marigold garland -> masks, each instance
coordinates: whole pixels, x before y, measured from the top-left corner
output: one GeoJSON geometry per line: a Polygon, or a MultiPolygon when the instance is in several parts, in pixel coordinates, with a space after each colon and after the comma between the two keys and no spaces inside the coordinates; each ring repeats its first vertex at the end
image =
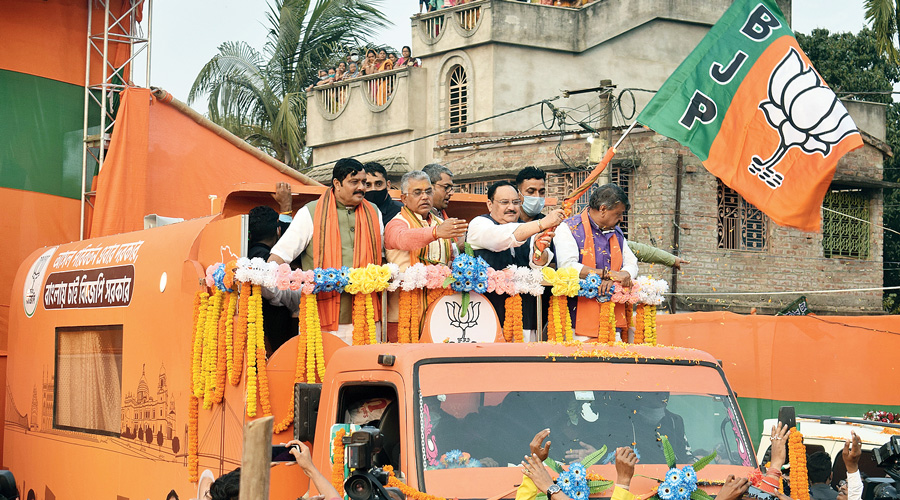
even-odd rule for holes
{"type": "Polygon", "coordinates": [[[573,331],[571,317],[568,305],[568,300],[564,295],[559,297],[553,297],[559,300],[559,306],[562,315],[565,340],[567,342],[573,342],[573,331]]]}
{"type": "Polygon", "coordinates": [[[217,290],[208,304],[205,322],[205,329],[202,349],[201,370],[202,368],[200,387],[195,387],[195,394],[198,398],[203,395],[203,409],[212,409],[215,392],[215,383],[218,343],[217,336],[222,301],[225,293],[221,290],[217,290]]]}
{"type": "Polygon", "coordinates": [[[421,492],[401,481],[396,477],[392,466],[388,465],[382,467],[384,471],[389,473],[388,485],[386,486],[397,488],[403,492],[407,499],[420,500],[449,500],[443,497],[436,496],[421,492]]]}
{"type": "Polygon", "coordinates": [[[523,342],[522,306],[521,295],[510,295],[505,300],[505,319],[503,327],[503,334],[506,342],[523,342]]]}
{"type": "Polygon", "coordinates": [[[562,325],[559,313],[559,304],[555,296],[550,298],[550,303],[548,323],[548,341],[553,342],[560,340],[560,336],[562,328],[562,325]]]}
{"type": "Polygon", "coordinates": [[[344,472],[344,449],[343,438],[347,432],[344,428],[340,428],[336,433],[332,443],[333,453],[332,478],[332,484],[342,498],[343,496],[344,472]]]}
{"type": "Polygon", "coordinates": [[[257,414],[257,356],[251,355],[253,347],[257,345],[257,336],[263,333],[256,328],[256,315],[255,300],[251,297],[249,301],[247,321],[247,380],[246,384],[247,396],[246,395],[247,417],[254,418],[257,414]]]}
{"type": "Polygon", "coordinates": [[[197,389],[200,385],[201,373],[202,349],[203,334],[205,326],[205,318],[209,294],[204,290],[197,292],[195,299],[194,327],[192,337],[191,362],[191,372],[190,391],[193,395],[197,396],[197,389]]]}
{"type": "Polygon", "coordinates": [[[644,310],[645,306],[642,304],[638,304],[635,308],[635,325],[634,344],[644,344],[644,336],[645,324],[644,317],[645,313],[644,310]]]}
{"type": "Polygon", "coordinates": [[[366,344],[366,307],[364,299],[362,295],[354,295],[352,301],[352,318],[353,330],[352,345],[362,345],[366,344]]]}
{"type": "Polygon", "coordinates": [[[225,375],[222,382],[224,394],[224,378],[230,379],[234,371],[234,322],[235,308],[237,305],[237,292],[228,293],[228,299],[225,332],[225,348],[226,364],[225,375]]]}
{"type": "Polygon", "coordinates": [[[622,341],[627,342],[628,337],[628,333],[634,325],[633,317],[633,305],[630,303],[626,303],[625,306],[626,328],[621,336],[623,336],[622,341]]]}
{"type": "Polygon", "coordinates": [[[271,415],[271,408],[269,394],[265,347],[264,324],[264,319],[262,311],[262,300],[261,287],[254,284],[252,300],[256,307],[256,351],[255,349],[259,400],[263,417],[271,415]]]}
{"type": "Polygon", "coordinates": [[[232,293],[227,292],[225,296],[227,299],[228,306],[221,308],[218,324],[217,343],[217,354],[215,378],[213,397],[213,404],[221,403],[224,397],[225,386],[225,382],[227,371],[227,361],[230,357],[229,344],[226,340],[229,321],[230,306],[232,303],[232,293]]]}
{"type": "Polygon", "coordinates": [[[806,457],[806,449],[803,443],[803,435],[795,428],[791,428],[788,440],[788,449],[790,468],[791,490],[792,498],[796,500],[810,500],[808,476],[806,457]]]}
{"type": "Polygon", "coordinates": [[[615,303],[608,301],[600,304],[601,309],[600,316],[600,322],[598,332],[598,342],[611,343],[616,341],[616,330],[615,303]]]}
{"type": "Polygon", "coordinates": [[[367,336],[368,344],[373,345],[377,343],[376,331],[376,327],[374,315],[374,305],[372,297],[372,294],[365,294],[366,318],[367,331],[368,337],[367,336]]]}
{"type": "Polygon", "coordinates": [[[243,361],[246,347],[248,327],[249,300],[251,293],[252,287],[249,282],[241,282],[240,297],[238,308],[238,321],[234,328],[233,347],[233,370],[228,375],[230,384],[235,386],[240,383],[243,370],[243,361]]]}
{"type": "MultiPolygon", "coordinates": [[[[315,300],[315,295],[302,294],[299,309],[301,313],[301,317],[298,326],[298,342],[295,369],[295,375],[294,384],[304,382],[304,376],[306,368],[307,333],[308,329],[307,322],[307,313],[310,300],[315,300]]],[[[294,412],[295,400],[294,393],[292,390],[289,403],[288,412],[280,422],[275,423],[273,430],[276,435],[288,429],[293,423],[295,414],[294,412]]],[[[312,307],[317,309],[315,302],[312,307]]]]}
{"type": "Polygon", "coordinates": [[[645,313],[644,324],[644,344],[657,345],[656,322],[657,306],[651,305],[646,305],[644,308],[645,313]]]}
{"type": "Polygon", "coordinates": [[[199,426],[198,422],[199,412],[199,399],[195,396],[191,394],[189,402],[188,450],[188,463],[189,481],[196,483],[199,479],[199,426]]]}

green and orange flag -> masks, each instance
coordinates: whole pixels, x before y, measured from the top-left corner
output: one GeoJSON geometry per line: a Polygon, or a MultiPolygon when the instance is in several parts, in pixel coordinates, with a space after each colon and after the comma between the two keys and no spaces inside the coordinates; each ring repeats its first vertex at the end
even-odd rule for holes
{"type": "Polygon", "coordinates": [[[848,152],[862,146],[862,138],[845,108],[815,70],[801,49],[774,0],[736,0],[695,49],[675,71],[638,117],[637,121],[689,147],[708,170],[779,224],[807,231],[819,231],[821,226],[821,206],[839,159],[848,152]]]}

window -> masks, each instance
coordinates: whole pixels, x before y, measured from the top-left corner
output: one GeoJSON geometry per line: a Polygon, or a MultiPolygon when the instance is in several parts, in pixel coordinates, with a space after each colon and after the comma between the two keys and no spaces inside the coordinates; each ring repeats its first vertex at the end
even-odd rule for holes
{"type": "Polygon", "coordinates": [[[467,103],[468,93],[467,76],[465,71],[462,66],[457,65],[453,67],[450,73],[449,84],[449,127],[452,133],[467,132],[467,103]]]}
{"type": "Polygon", "coordinates": [[[486,195],[488,189],[495,181],[477,181],[469,183],[460,184],[460,192],[471,194],[475,194],[486,195]]]}
{"type": "MultiPolygon", "coordinates": [[[[590,173],[589,169],[580,171],[568,172],[556,175],[549,175],[547,180],[548,196],[554,196],[558,198],[559,207],[563,200],[573,192],[577,187],[581,185],[590,173]]],[[[623,189],[627,197],[631,199],[631,191],[630,187],[634,168],[631,163],[624,164],[623,163],[609,164],[610,181],[623,189]]],[[[573,214],[577,214],[588,207],[591,193],[600,184],[596,184],[579,198],[573,207],[573,214]]],[[[619,225],[626,237],[628,237],[629,216],[627,211],[623,217],[623,221],[619,225]]]]}
{"type": "Polygon", "coordinates": [[[825,258],[844,258],[867,259],[869,255],[869,226],[870,214],[868,197],[859,190],[831,190],[826,195],[823,202],[824,211],[823,218],[823,249],[825,258]]]}
{"type": "MultiPolygon", "coordinates": [[[[609,164],[611,183],[617,184],[621,188],[622,188],[629,200],[631,192],[630,188],[633,170],[630,164],[626,166],[620,163],[618,164],[609,164]]],[[[619,226],[622,230],[625,236],[628,237],[629,215],[627,211],[623,215],[623,219],[619,226]]]]}
{"type": "Polygon", "coordinates": [[[738,193],[718,180],[717,202],[718,206],[717,219],[718,248],[723,249],[758,251],[765,251],[767,247],[767,217],[758,209],[747,201],[738,193]]]}
{"type": "Polygon", "coordinates": [[[122,340],[122,325],[110,326],[80,327],[61,327],[56,329],[56,361],[55,428],[118,436],[121,430],[122,340]]]}

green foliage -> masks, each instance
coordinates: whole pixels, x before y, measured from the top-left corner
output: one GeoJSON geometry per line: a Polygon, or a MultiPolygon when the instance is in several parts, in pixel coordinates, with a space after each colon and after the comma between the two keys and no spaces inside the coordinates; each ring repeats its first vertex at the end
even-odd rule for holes
{"type": "Polygon", "coordinates": [[[667,465],[670,469],[676,466],[676,456],[674,452],[673,448],[666,436],[662,436],[663,450],[667,465]]]}
{"type": "Polygon", "coordinates": [[[316,79],[317,70],[333,64],[347,52],[346,48],[359,46],[378,29],[386,25],[386,19],[378,9],[378,2],[362,0],[274,0],[267,15],[269,34],[263,51],[259,52],[245,42],[234,41],[221,44],[218,53],[201,69],[188,95],[188,104],[203,95],[208,96],[208,115],[209,119],[290,166],[302,170],[306,168],[309,156],[306,147],[306,87],[316,79]]]}
{"type": "Polygon", "coordinates": [[[607,446],[603,445],[601,448],[590,454],[584,458],[581,462],[586,469],[595,464],[604,457],[606,456],[607,452],[607,446]]]}
{"type": "MultiPolygon", "coordinates": [[[[815,30],[809,35],[797,33],[797,40],[827,84],[838,93],[840,97],[889,104],[886,113],[886,141],[893,151],[894,157],[887,158],[884,163],[884,181],[900,182],[900,103],[894,102],[891,94],[853,94],[865,92],[890,92],[900,79],[900,66],[890,60],[891,54],[896,57],[897,52],[892,40],[897,28],[896,16],[900,9],[900,0],[896,0],[897,6],[891,0],[866,0],[867,19],[873,22],[873,29],[865,28],[855,35],[850,33],[831,33],[822,29],[815,30]],[[885,29],[889,31],[889,45],[892,52],[883,50],[885,29]],[[877,13],[877,21],[873,21],[873,12],[877,13]]],[[[884,263],[884,287],[900,286],[900,235],[884,231],[883,259],[884,263]]],[[[900,189],[884,189],[884,203],[883,226],[900,231],[900,189]]],[[[886,294],[883,300],[885,310],[900,314],[900,298],[895,294],[886,294]]]]}
{"type": "Polygon", "coordinates": [[[703,490],[699,488],[692,492],[690,496],[691,500],[713,500],[713,498],[703,490]]]}
{"type": "Polygon", "coordinates": [[[694,470],[699,472],[703,468],[714,460],[717,455],[717,451],[713,451],[710,455],[705,456],[693,464],[694,470]]]}
{"type": "Polygon", "coordinates": [[[900,63],[900,55],[894,42],[900,25],[900,0],[865,0],[864,4],[866,20],[872,24],[878,53],[895,64],[900,63]]]}
{"type": "Polygon", "coordinates": [[[564,471],[562,464],[548,457],[543,463],[549,467],[558,474],[564,471]]]}
{"type": "Polygon", "coordinates": [[[614,485],[613,481],[609,480],[595,480],[593,481],[588,481],[589,490],[592,494],[599,493],[614,485]]]}

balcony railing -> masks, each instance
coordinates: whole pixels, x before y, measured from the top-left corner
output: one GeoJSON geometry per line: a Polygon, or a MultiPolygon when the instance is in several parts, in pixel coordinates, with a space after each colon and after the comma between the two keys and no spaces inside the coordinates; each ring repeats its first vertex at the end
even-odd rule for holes
{"type": "Polygon", "coordinates": [[[354,89],[359,87],[359,92],[364,95],[367,105],[374,111],[380,111],[388,106],[397,87],[398,74],[409,72],[409,68],[406,67],[356,78],[327,85],[314,87],[311,98],[316,100],[323,115],[328,119],[333,119],[342,113],[354,89]]]}
{"type": "Polygon", "coordinates": [[[420,24],[422,32],[427,43],[434,43],[438,41],[443,33],[445,16],[442,12],[423,19],[421,24],[420,24]]]}
{"type": "Polygon", "coordinates": [[[477,28],[482,12],[481,4],[460,9],[455,12],[455,17],[460,28],[467,33],[473,32],[477,28]]]}

